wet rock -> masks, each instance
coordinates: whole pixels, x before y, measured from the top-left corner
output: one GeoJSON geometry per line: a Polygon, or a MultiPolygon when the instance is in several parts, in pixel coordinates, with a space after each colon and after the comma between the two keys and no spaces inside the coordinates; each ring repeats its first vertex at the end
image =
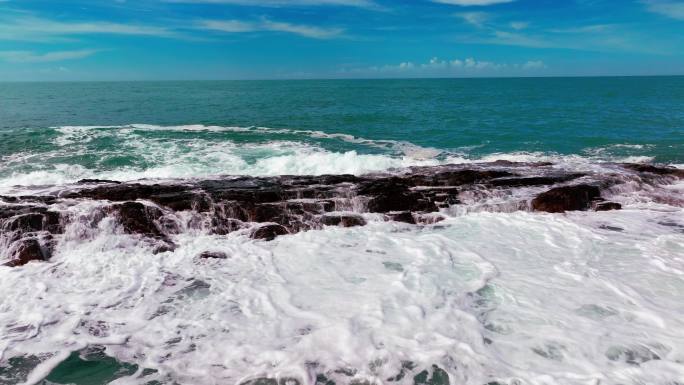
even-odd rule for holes
{"type": "Polygon", "coordinates": [[[623,164],[623,167],[635,171],[642,173],[649,173],[659,175],[670,175],[675,176],[679,178],[684,178],[684,169],[680,169],[672,167],[662,166],[658,166],[650,164],[640,164],[635,163],[631,164],[623,164]]]}
{"type": "Polygon", "coordinates": [[[532,200],[532,208],[536,211],[542,211],[552,213],[561,213],[567,211],[588,210],[591,206],[592,201],[600,199],[600,191],[598,187],[584,184],[579,185],[569,186],[555,188],[540,194],[532,200]]]}
{"type": "Polygon", "coordinates": [[[569,175],[541,177],[508,178],[503,178],[492,180],[490,183],[495,186],[500,187],[523,187],[527,186],[550,185],[566,182],[585,176],[585,174],[571,174],[569,175]]]}
{"type": "Polygon", "coordinates": [[[601,202],[596,205],[595,210],[596,211],[602,211],[621,210],[623,206],[619,203],[613,202],[601,202]]]}
{"type": "Polygon", "coordinates": [[[620,227],[607,225],[600,225],[599,228],[601,229],[618,232],[624,231],[624,229],[620,227]]]}
{"type": "Polygon", "coordinates": [[[251,233],[250,237],[254,239],[258,239],[263,240],[270,241],[274,239],[278,236],[288,234],[288,230],[284,226],[276,224],[267,224],[257,228],[251,233]]]}
{"type": "Polygon", "coordinates": [[[347,214],[340,214],[336,215],[325,215],[321,217],[321,224],[329,226],[336,226],[349,227],[362,226],[366,225],[365,219],[359,215],[347,214]]]}
{"type": "Polygon", "coordinates": [[[154,221],[159,219],[164,214],[157,208],[147,206],[139,202],[125,202],[125,203],[113,205],[110,209],[118,218],[125,232],[131,234],[140,234],[152,236],[164,236],[154,221]]]}
{"type": "Polygon", "coordinates": [[[420,192],[410,190],[412,182],[398,177],[392,177],[368,181],[362,184],[358,191],[359,195],[365,195],[371,197],[368,203],[368,212],[386,213],[392,211],[436,211],[437,207],[433,202],[429,202],[420,192]]]}
{"type": "Polygon", "coordinates": [[[415,224],[417,222],[416,221],[413,215],[410,211],[402,211],[404,212],[390,213],[387,215],[390,220],[394,221],[407,223],[411,224],[415,224]]]}
{"type": "Polygon", "coordinates": [[[121,184],[122,182],[110,180],[96,179],[82,179],[75,183],[80,184],[121,184]]]}
{"type": "MultiPolygon", "coordinates": [[[[458,186],[468,184],[480,183],[486,181],[496,178],[500,178],[515,175],[507,171],[499,170],[474,170],[470,169],[450,170],[433,169],[428,173],[414,174],[408,178],[413,186],[458,186]]],[[[421,169],[426,170],[427,168],[421,169]]]]}
{"type": "Polygon", "coordinates": [[[13,244],[11,250],[12,259],[3,265],[13,267],[22,266],[32,261],[43,261],[47,260],[46,256],[38,240],[34,238],[26,238],[18,241],[13,244]]]}
{"type": "Polygon", "coordinates": [[[201,259],[226,259],[229,257],[226,253],[218,251],[205,251],[201,253],[197,256],[201,259]]]}

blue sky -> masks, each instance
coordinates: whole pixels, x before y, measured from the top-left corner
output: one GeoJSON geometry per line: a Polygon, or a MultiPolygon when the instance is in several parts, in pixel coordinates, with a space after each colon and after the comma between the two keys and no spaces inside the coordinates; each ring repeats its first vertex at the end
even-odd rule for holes
{"type": "Polygon", "coordinates": [[[289,0],[0,0],[0,80],[72,80],[333,78],[627,75],[684,74],[684,0],[289,0]]]}

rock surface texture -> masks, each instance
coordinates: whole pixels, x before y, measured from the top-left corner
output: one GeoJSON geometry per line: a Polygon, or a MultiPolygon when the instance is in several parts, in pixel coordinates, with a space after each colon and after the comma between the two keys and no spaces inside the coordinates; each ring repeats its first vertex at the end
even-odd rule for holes
{"type": "MultiPolygon", "coordinates": [[[[77,222],[96,231],[108,223],[118,232],[135,236],[159,253],[174,250],[173,236],[191,228],[210,234],[225,235],[236,232],[255,239],[268,241],[280,236],[328,226],[354,227],[366,225],[369,220],[387,220],[421,225],[439,222],[441,214],[462,208],[487,211],[510,211],[523,210],[553,213],[581,210],[621,210],[622,204],[605,200],[620,191],[620,186],[628,183],[653,186],[671,183],[684,177],[684,170],[643,164],[614,164],[614,173],[599,174],[569,172],[551,163],[518,163],[499,161],[491,163],[410,168],[382,174],[260,177],[230,176],[201,180],[168,181],[155,183],[82,180],[75,184],[52,189],[50,193],[18,196],[0,196],[0,262],[8,266],[21,266],[33,261],[46,261],[70,224],[77,222]],[[87,214],[72,208],[88,206],[87,214]]],[[[223,258],[207,254],[204,258],[223,258]]]]}

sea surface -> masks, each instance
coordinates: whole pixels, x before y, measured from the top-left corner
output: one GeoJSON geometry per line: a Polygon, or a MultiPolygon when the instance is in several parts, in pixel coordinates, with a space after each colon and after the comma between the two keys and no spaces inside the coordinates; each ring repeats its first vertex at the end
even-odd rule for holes
{"type": "MultiPolygon", "coordinates": [[[[612,189],[610,199],[624,205],[621,211],[554,214],[494,209],[466,204],[443,210],[444,221],[431,225],[411,225],[368,218],[368,226],[349,228],[333,227],[283,236],[269,242],[252,240],[239,234],[215,235],[190,229],[173,237],[178,249],[156,254],[108,221],[86,232],[74,223],[58,240],[53,259],[16,268],[0,267],[0,384],[235,384],[272,385],[263,378],[275,378],[283,385],[376,384],[559,385],[684,385],[684,184],[680,179],[656,188],[636,183],[612,189]],[[208,248],[229,253],[229,260],[198,264],[194,256],[208,248]]],[[[616,173],[615,162],[656,163],[684,169],[684,77],[586,78],[141,82],[0,83],[0,195],[17,197],[59,191],[82,179],[155,182],[233,175],[266,176],[389,173],[405,167],[490,162],[551,162],[560,169],[588,173],[616,173]]],[[[67,209],[85,217],[92,208],[87,200],[67,209]]]]}

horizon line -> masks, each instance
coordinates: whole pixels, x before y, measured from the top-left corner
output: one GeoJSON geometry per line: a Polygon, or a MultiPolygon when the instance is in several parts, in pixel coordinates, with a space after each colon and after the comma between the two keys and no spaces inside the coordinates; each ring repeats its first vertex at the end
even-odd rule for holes
{"type": "Polygon", "coordinates": [[[270,78],[266,77],[262,78],[218,78],[196,79],[111,79],[87,80],[0,80],[0,83],[88,83],[107,82],[111,83],[122,82],[209,82],[232,81],[343,81],[376,80],[447,80],[492,79],[552,79],[575,78],[640,78],[663,77],[684,77],[684,73],[680,74],[667,74],[635,75],[631,74],[623,75],[543,75],[521,76],[492,76],[444,77],[440,76],[430,77],[352,77],[348,78],[334,77],[289,78],[270,78]]]}

